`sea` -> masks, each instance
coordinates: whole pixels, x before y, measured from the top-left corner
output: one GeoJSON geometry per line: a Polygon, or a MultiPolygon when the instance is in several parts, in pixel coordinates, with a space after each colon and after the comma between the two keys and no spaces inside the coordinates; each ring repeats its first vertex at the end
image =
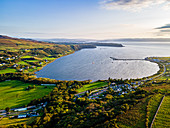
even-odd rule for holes
{"type": "Polygon", "coordinates": [[[159,68],[158,64],[151,62],[143,60],[114,60],[109,57],[111,57],[119,59],[143,59],[147,57],[165,57],[170,56],[170,42],[126,42],[122,43],[125,47],[108,47],[100,46],[96,48],[83,49],[75,52],[75,53],[56,59],[55,61],[47,65],[39,71],[35,73],[37,77],[49,78],[59,80],[80,80],[78,81],[86,80],[90,80],[94,81],[101,80],[105,80],[109,78],[109,77],[115,79],[133,79],[145,77],[150,76],[158,72],[159,68]]]}

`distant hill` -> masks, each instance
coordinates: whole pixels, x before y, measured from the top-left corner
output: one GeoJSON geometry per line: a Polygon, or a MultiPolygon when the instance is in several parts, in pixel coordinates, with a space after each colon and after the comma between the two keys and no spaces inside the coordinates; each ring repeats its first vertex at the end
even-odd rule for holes
{"type": "Polygon", "coordinates": [[[122,39],[115,39],[105,40],[101,40],[101,42],[108,42],[113,41],[116,42],[114,41],[119,42],[126,42],[124,41],[129,42],[170,42],[170,38],[124,38],[122,39]]]}
{"type": "Polygon", "coordinates": [[[108,43],[90,43],[93,44],[97,46],[103,46],[116,47],[125,47],[121,44],[115,43],[110,43],[106,42],[108,43]]]}
{"type": "Polygon", "coordinates": [[[42,39],[36,38],[38,39],[34,39],[36,40],[48,42],[52,42],[63,43],[85,43],[90,42],[94,42],[97,40],[87,39],[74,39],[60,38],[46,39],[42,39]]]}
{"type": "Polygon", "coordinates": [[[20,48],[18,49],[23,48],[29,47],[28,48],[40,46],[41,43],[41,46],[46,45],[52,45],[46,42],[39,41],[26,39],[13,38],[8,36],[0,35],[0,48],[13,47],[17,49],[20,48]]]}

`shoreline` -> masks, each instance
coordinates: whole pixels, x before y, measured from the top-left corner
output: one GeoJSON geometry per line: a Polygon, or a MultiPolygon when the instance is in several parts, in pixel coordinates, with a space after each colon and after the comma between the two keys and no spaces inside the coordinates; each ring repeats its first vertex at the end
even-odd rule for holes
{"type": "Polygon", "coordinates": [[[65,56],[70,55],[76,52],[76,51],[72,52],[70,54],[64,55],[53,60],[48,63],[47,63],[44,65],[39,69],[32,72],[33,73],[36,75],[35,71],[36,72],[37,72],[43,69],[44,67],[58,59],[65,56]]]}
{"type": "MultiPolygon", "coordinates": [[[[162,67],[159,65],[163,65],[159,63],[161,62],[152,61],[154,60],[150,60],[148,59],[153,57],[146,57],[142,60],[147,61],[148,61],[152,63],[156,63],[159,68],[159,70],[155,73],[154,74],[139,78],[125,78],[128,79],[132,79],[136,81],[141,80],[145,80],[146,79],[155,77],[155,75],[158,76],[163,74],[159,73],[161,71],[162,67]]],[[[73,52],[69,54],[65,55],[64,55],[58,58],[57,58],[50,62],[46,64],[42,67],[34,72],[34,73],[37,78],[49,78],[47,77],[37,77],[37,74],[35,72],[37,72],[41,70],[47,65],[62,57],[69,55],[70,55],[76,52],[76,51],[73,52]]],[[[61,81],[72,81],[72,79],[69,80],[65,79],[61,81]]],[[[61,80],[61,79],[50,78],[50,79],[61,80]]],[[[94,82],[98,81],[101,79],[97,80],[93,80],[95,81],[91,80],[94,82]]],[[[74,79],[74,80],[79,81],[84,81],[82,80],[78,80],[74,79]]],[[[81,49],[77,51],[83,50],[81,49]]],[[[156,57],[154,58],[158,58],[160,57],[156,57]]]]}

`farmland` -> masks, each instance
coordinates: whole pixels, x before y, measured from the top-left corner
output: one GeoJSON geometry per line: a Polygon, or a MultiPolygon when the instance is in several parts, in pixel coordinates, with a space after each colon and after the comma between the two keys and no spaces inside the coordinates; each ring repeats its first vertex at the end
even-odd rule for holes
{"type": "Polygon", "coordinates": [[[18,71],[17,70],[12,68],[5,68],[7,69],[0,70],[0,74],[10,73],[14,73],[18,71]]]}
{"type": "Polygon", "coordinates": [[[32,86],[33,86],[33,84],[27,83],[22,82],[17,80],[12,80],[10,81],[5,81],[0,83],[0,109],[5,109],[6,107],[10,107],[10,108],[23,106],[27,104],[34,99],[40,98],[46,95],[51,91],[52,91],[53,87],[44,88],[44,86],[36,85],[34,86],[36,87],[35,89],[27,90],[26,89],[29,85],[32,86]]]}
{"type": "Polygon", "coordinates": [[[169,124],[170,120],[170,109],[169,111],[170,107],[170,96],[168,95],[167,97],[166,95],[162,103],[157,115],[155,120],[153,124],[153,128],[169,128],[170,126],[170,122],[169,124]]]}
{"type": "MultiPolygon", "coordinates": [[[[19,119],[10,119],[7,117],[3,118],[0,122],[0,127],[3,126],[8,126],[12,124],[18,125],[19,124],[28,123],[28,124],[34,121],[36,117],[27,118],[19,119]]],[[[22,126],[22,125],[21,124],[21,126],[22,126]]]]}
{"type": "Polygon", "coordinates": [[[148,127],[149,126],[150,126],[154,116],[157,110],[163,96],[162,94],[156,94],[150,98],[148,103],[147,110],[147,118],[146,116],[147,120],[146,118],[147,122],[146,121],[148,127]]]}
{"type": "Polygon", "coordinates": [[[145,110],[147,105],[148,99],[149,98],[144,98],[146,99],[142,99],[140,103],[136,104],[133,108],[125,113],[120,115],[117,117],[118,123],[117,123],[119,127],[124,128],[138,128],[136,127],[144,128],[145,126],[145,120],[146,112],[145,110]]]}
{"type": "Polygon", "coordinates": [[[87,84],[82,87],[82,88],[76,90],[79,92],[87,91],[88,90],[98,88],[104,86],[105,86],[109,83],[105,82],[96,82],[88,84],[87,84]]]}
{"type": "Polygon", "coordinates": [[[75,45],[71,47],[70,45],[62,45],[44,42],[37,41],[33,40],[29,40],[13,38],[5,36],[1,36],[0,39],[0,74],[11,73],[20,72],[27,73],[31,73],[35,72],[42,67],[58,58],[72,53],[76,50],[78,50],[78,46],[75,45]]]}
{"type": "MultiPolygon", "coordinates": [[[[129,128],[148,127],[151,122],[163,95],[166,95],[165,99],[158,114],[154,123],[154,127],[169,127],[169,94],[170,90],[169,85],[169,71],[170,67],[168,63],[170,63],[170,58],[160,58],[161,72],[155,75],[155,77],[151,76],[144,79],[133,79],[129,80],[117,79],[100,80],[92,83],[90,80],[84,81],[64,81],[45,78],[35,78],[34,72],[40,69],[47,64],[60,57],[73,53],[75,50],[74,46],[56,44],[41,42],[16,39],[5,37],[0,42],[4,44],[0,46],[0,74],[1,78],[0,87],[0,102],[1,116],[4,115],[4,118],[0,121],[1,125],[10,125],[23,124],[29,127],[106,127],[104,126],[112,127],[129,128]],[[10,114],[4,109],[8,107],[13,108],[25,106],[31,106],[36,106],[38,116],[35,120],[31,116],[23,117],[26,119],[17,119],[20,113],[17,113],[17,117],[10,119],[9,116],[15,116],[14,110],[9,110],[10,114]],[[166,67],[166,72],[164,72],[164,64],[166,67]],[[47,106],[42,107],[45,102],[47,106]],[[41,83],[47,86],[40,86],[41,83]],[[54,85],[52,88],[49,84],[54,85]],[[35,121],[30,124],[33,119],[35,121]]],[[[155,57],[150,59],[156,59],[155,57]]]]}

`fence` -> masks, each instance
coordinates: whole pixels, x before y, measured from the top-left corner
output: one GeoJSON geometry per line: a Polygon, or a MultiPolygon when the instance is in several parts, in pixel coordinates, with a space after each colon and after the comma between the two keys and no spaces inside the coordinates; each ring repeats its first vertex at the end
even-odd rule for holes
{"type": "Polygon", "coordinates": [[[165,95],[164,95],[157,110],[155,114],[151,124],[150,127],[151,128],[152,128],[154,121],[159,110],[164,99],[165,95]]]}

